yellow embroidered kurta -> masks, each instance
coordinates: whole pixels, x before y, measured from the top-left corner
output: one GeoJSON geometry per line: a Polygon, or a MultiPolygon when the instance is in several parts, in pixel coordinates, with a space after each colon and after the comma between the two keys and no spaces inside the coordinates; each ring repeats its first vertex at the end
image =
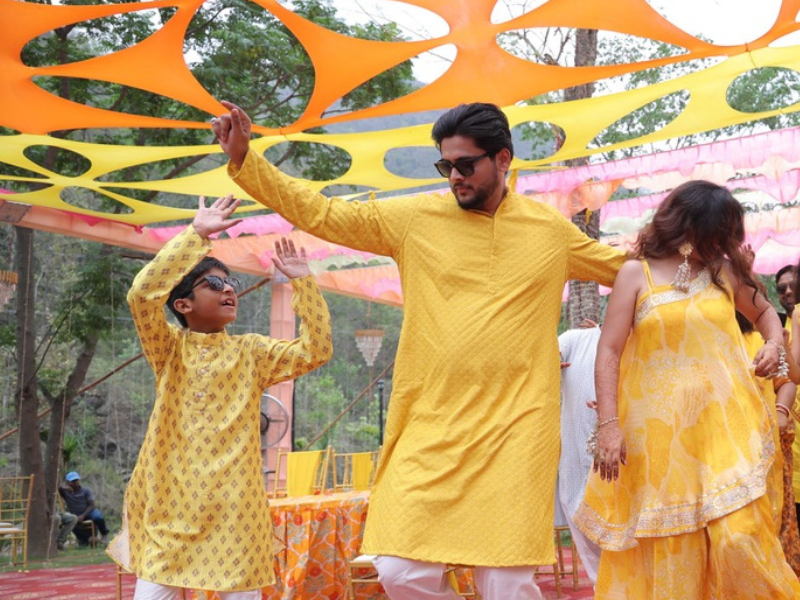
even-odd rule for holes
{"type": "Polygon", "coordinates": [[[627,465],[621,467],[619,480],[612,484],[601,480],[598,473],[591,473],[584,501],[575,517],[578,526],[605,550],[619,551],[637,546],[637,538],[672,536],[699,530],[713,520],[733,512],[765,494],[767,477],[776,452],[774,408],[769,407],[756,385],[735,316],[734,301],[712,283],[705,270],[691,285],[687,294],[676,290],[669,284],[653,286],[637,300],[633,329],[621,357],[618,402],[620,423],[627,446],[627,465]]]}
{"type": "Polygon", "coordinates": [[[324,239],[364,251],[391,256],[398,264],[404,295],[404,320],[397,354],[384,444],[373,488],[362,550],[367,553],[399,556],[420,560],[494,566],[553,563],[553,503],[559,448],[559,370],[557,334],[563,288],[568,279],[589,279],[610,285],[624,259],[623,253],[589,239],[553,208],[509,192],[494,216],[459,208],[451,194],[350,203],[316,194],[285,177],[251,150],[238,173],[232,166],[229,172],[252,197],[283,215],[298,227],[324,239]]]}
{"type": "Polygon", "coordinates": [[[325,363],[331,356],[330,321],[327,307],[312,277],[292,280],[294,309],[301,319],[299,339],[285,341],[255,334],[229,336],[226,332],[204,334],[182,329],[168,323],[163,309],[171,289],[212,249],[191,227],[168,243],[137,276],[127,297],[146,358],[156,374],[156,397],[146,436],[126,492],[122,530],[107,551],[116,561],[143,579],[165,585],[220,591],[257,589],[273,582],[272,523],[263,483],[260,449],[260,401],[263,390],[276,383],[298,377],[325,363]]]}

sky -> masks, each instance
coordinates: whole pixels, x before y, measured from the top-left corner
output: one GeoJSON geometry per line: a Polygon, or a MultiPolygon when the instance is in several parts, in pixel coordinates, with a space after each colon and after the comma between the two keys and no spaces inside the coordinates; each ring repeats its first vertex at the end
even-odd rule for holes
{"type": "MultiPolygon", "coordinates": [[[[694,36],[700,34],[716,44],[731,45],[753,41],[767,31],[774,21],[781,4],[781,0],[647,0],[655,9],[675,24],[694,36]]],[[[393,0],[332,0],[340,16],[349,22],[362,22],[372,20],[379,22],[393,20],[410,39],[430,39],[441,36],[447,32],[446,22],[439,16],[423,9],[393,0]]],[[[455,47],[440,47],[413,60],[415,78],[426,83],[434,80],[445,71],[455,55],[455,47]]],[[[503,22],[544,4],[549,0],[499,0],[492,15],[492,22],[503,22]]],[[[785,44],[800,43],[800,36],[793,36],[793,40],[786,40],[785,44]]]]}

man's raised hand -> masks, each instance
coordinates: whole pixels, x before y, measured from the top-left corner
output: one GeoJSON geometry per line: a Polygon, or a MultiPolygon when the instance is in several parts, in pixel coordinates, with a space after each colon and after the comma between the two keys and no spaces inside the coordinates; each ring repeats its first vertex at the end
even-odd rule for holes
{"type": "Polygon", "coordinates": [[[229,113],[212,119],[212,130],[223,150],[237,167],[241,166],[247,153],[252,130],[252,123],[249,117],[241,108],[230,102],[222,101],[221,103],[230,111],[229,113]]]}

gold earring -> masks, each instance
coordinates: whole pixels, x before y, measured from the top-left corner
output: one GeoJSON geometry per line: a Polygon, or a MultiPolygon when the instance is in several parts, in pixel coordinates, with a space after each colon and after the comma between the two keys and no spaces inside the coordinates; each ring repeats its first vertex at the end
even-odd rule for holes
{"type": "Polygon", "coordinates": [[[691,274],[691,268],[688,259],[693,250],[692,244],[687,241],[680,245],[678,251],[684,258],[683,262],[678,268],[676,275],[671,284],[676,289],[685,293],[689,290],[691,274]]]}

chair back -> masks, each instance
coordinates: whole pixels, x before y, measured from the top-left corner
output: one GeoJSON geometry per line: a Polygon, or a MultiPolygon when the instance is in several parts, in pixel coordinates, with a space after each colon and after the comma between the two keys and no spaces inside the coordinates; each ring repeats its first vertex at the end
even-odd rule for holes
{"type": "Polygon", "coordinates": [[[371,452],[343,453],[333,453],[332,468],[332,477],[334,490],[338,492],[347,491],[368,491],[371,487],[377,462],[378,451],[371,452]]]}
{"type": "Polygon", "coordinates": [[[22,563],[23,569],[27,567],[27,555],[28,525],[34,477],[34,475],[27,476],[0,478],[0,540],[7,540],[11,542],[11,562],[15,565],[22,563]]]}
{"type": "Polygon", "coordinates": [[[276,463],[272,494],[273,498],[284,496],[295,497],[322,493],[326,490],[328,469],[331,451],[330,446],[325,450],[287,452],[279,449],[276,456],[276,463]]]}
{"type": "Polygon", "coordinates": [[[9,523],[15,528],[27,529],[34,475],[26,476],[0,478],[0,523],[9,523]]]}

